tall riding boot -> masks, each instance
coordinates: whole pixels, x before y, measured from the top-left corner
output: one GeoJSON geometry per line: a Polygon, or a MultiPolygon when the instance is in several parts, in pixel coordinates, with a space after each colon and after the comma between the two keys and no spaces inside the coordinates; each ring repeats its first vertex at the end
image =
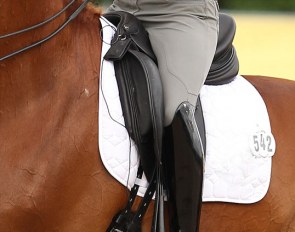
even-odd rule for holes
{"type": "Polygon", "coordinates": [[[194,118],[195,107],[187,102],[185,102],[180,105],[171,125],[168,129],[171,133],[167,133],[171,138],[170,139],[166,137],[166,142],[170,140],[170,147],[174,150],[168,151],[167,158],[169,162],[168,172],[170,177],[170,199],[172,199],[172,204],[175,212],[172,227],[170,231],[193,232],[198,232],[202,200],[203,173],[204,151],[198,128],[194,118]],[[171,139],[172,138],[173,142],[171,145],[171,139]]]}

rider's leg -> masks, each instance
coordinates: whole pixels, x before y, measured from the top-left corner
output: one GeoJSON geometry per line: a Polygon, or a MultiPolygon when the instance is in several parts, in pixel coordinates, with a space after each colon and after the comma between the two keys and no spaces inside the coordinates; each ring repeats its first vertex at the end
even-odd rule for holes
{"type": "Polygon", "coordinates": [[[195,149],[201,145],[197,126],[194,119],[194,113],[195,106],[200,89],[203,84],[209,70],[213,57],[217,41],[217,37],[216,20],[200,18],[199,16],[186,16],[174,16],[173,23],[168,20],[159,24],[151,22],[144,22],[149,33],[153,49],[157,57],[164,90],[165,118],[165,125],[172,125],[172,129],[174,144],[174,152],[169,156],[174,156],[174,167],[173,167],[175,186],[172,186],[175,202],[176,216],[175,220],[177,223],[174,229],[184,232],[193,232],[198,230],[202,199],[203,171],[203,160],[204,154],[203,149],[195,149]]]}
{"type": "MultiPolygon", "coordinates": [[[[174,166],[172,167],[174,174],[174,191],[174,195],[177,226],[173,229],[185,232],[191,232],[198,231],[202,199],[203,172],[204,152],[201,148],[201,141],[196,123],[194,117],[194,111],[197,97],[209,70],[214,54],[216,46],[218,34],[218,27],[216,3],[211,1],[207,3],[206,11],[202,12],[199,5],[200,14],[188,14],[170,15],[173,19],[168,16],[143,17],[144,24],[149,33],[152,46],[157,58],[164,89],[165,119],[165,125],[171,124],[174,143],[174,150],[173,154],[167,154],[174,157],[174,166]]],[[[136,14],[140,15],[140,11],[136,14]]]]}
{"type": "Polygon", "coordinates": [[[197,16],[192,16],[188,17],[184,15],[182,16],[173,16],[174,22],[162,22],[161,24],[145,23],[147,30],[149,34],[153,50],[158,60],[159,69],[163,85],[164,93],[165,116],[164,122],[166,126],[170,125],[178,107],[181,103],[186,101],[195,106],[199,92],[204,82],[209,70],[215,51],[217,40],[217,34],[216,25],[213,27],[210,23],[217,23],[214,20],[204,19],[197,16]]]}
{"type": "Polygon", "coordinates": [[[213,58],[217,42],[218,28],[218,15],[217,2],[214,0],[192,0],[188,1],[166,0],[115,0],[113,5],[108,9],[109,11],[118,10],[123,10],[134,14],[142,21],[146,29],[149,33],[150,40],[157,59],[164,90],[165,118],[165,126],[170,125],[177,109],[181,103],[187,101],[194,105],[196,104],[197,97],[207,75],[213,58]]]}
{"type": "Polygon", "coordinates": [[[200,145],[200,139],[194,118],[193,113],[199,92],[208,73],[214,54],[217,42],[218,30],[218,9],[216,0],[192,0],[188,1],[166,0],[115,0],[114,4],[108,10],[123,10],[135,14],[143,23],[149,34],[152,46],[157,59],[164,90],[165,126],[171,125],[174,138],[174,153],[175,197],[177,213],[178,229],[185,232],[194,232],[197,228],[200,215],[203,171],[203,156],[202,149],[197,149],[200,145]]]}

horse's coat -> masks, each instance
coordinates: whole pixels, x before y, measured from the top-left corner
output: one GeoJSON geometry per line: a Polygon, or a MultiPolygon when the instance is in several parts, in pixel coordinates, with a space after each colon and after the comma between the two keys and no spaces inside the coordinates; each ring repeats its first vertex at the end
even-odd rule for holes
{"type": "MultiPolygon", "coordinates": [[[[124,206],[127,200],[127,191],[106,172],[99,158],[97,146],[98,83],[101,42],[99,34],[99,13],[89,6],[59,35],[48,42],[27,52],[0,63],[0,231],[104,231],[115,213],[124,206]]],[[[273,169],[271,186],[268,194],[261,202],[251,205],[244,205],[213,203],[204,203],[201,219],[201,231],[222,232],[220,231],[283,232],[295,231],[295,154],[294,138],[295,134],[294,116],[295,112],[295,82],[286,80],[252,76],[246,78],[256,87],[263,97],[268,107],[274,135],[277,139],[277,152],[273,159],[273,169]]],[[[1,0],[0,34],[5,34],[41,21],[61,9],[68,2],[39,0],[37,5],[35,0],[20,1],[12,0],[1,0]]],[[[18,46],[24,46],[52,32],[70,13],[68,13],[49,25],[23,35],[0,41],[0,56],[8,53],[18,46]]],[[[152,205],[144,220],[143,231],[149,231],[152,209],[152,205]]]]}
{"type": "MultiPolygon", "coordinates": [[[[127,192],[116,182],[111,179],[100,162],[97,147],[97,118],[99,65],[101,44],[99,30],[99,12],[94,13],[93,9],[88,8],[72,23],[57,36],[44,44],[18,56],[5,61],[0,64],[0,218],[0,231],[104,231],[110,219],[116,212],[118,206],[122,207],[127,196],[127,192]],[[85,92],[86,88],[89,92],[89,97],[85,92]],[[111,201],[107,199],[117,199],[111,201]]],[[[1,1],[1,8],[6,14],[0,17],[0,34],[4,34],[38,22],[61,9],[66,1],[32,1],[1,1]]],[[[36,31],[7,40],[1,41],[0,55],[8,53],[17,46],[24,46],[53,31],[66,17],[62,16],[49,25],[36,31]]]]}

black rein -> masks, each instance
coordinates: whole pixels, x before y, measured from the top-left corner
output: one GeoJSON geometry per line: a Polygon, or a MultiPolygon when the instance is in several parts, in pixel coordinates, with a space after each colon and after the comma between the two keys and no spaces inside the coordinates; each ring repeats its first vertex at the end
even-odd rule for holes
{"type": "MultiPolygon", "coordinates": [[[[70,15],[66,21],[53,32],[46,37],[27,46],[4,56],[0,57],[0,61],[3,61],[14,56],[33,48],[49,40],[59,33],[84,9],[86,5],[90,0],[83,0],[83,1],[79,7],[70,15]]],[[[52,21],[63,13],[72,5],[73,5],[76,0],[72,0],[71,2],[67,4],[67,5],[54,15],[42,22],[34,25],[30,27],[14,32],[4,35],[0,35],[0,39],[2,39],[10,37],[27,32],[42,26],[52,21]]]]}

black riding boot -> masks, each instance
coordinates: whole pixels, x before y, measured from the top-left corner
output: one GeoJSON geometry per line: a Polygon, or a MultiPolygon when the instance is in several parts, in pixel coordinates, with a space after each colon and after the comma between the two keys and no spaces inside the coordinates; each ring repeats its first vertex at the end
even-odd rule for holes
{"type": "Polygon", "coordinates": [[[171,125],[167,130],[165,141],[167,144],[167,140],[170,146],[165,146],[173,149],[173,151],[166,151],[166,158],[169,159],[168,174],[170,178],[170,192],[169,197],[173,208],[174,214],[172,220],[170,220],[170,231],[192,232],[196,232],[198,231],[202,201],[203,169],[204,151],[198,128],[194,116],[195,109],[190,103],[181,103],[171,125]]]}

